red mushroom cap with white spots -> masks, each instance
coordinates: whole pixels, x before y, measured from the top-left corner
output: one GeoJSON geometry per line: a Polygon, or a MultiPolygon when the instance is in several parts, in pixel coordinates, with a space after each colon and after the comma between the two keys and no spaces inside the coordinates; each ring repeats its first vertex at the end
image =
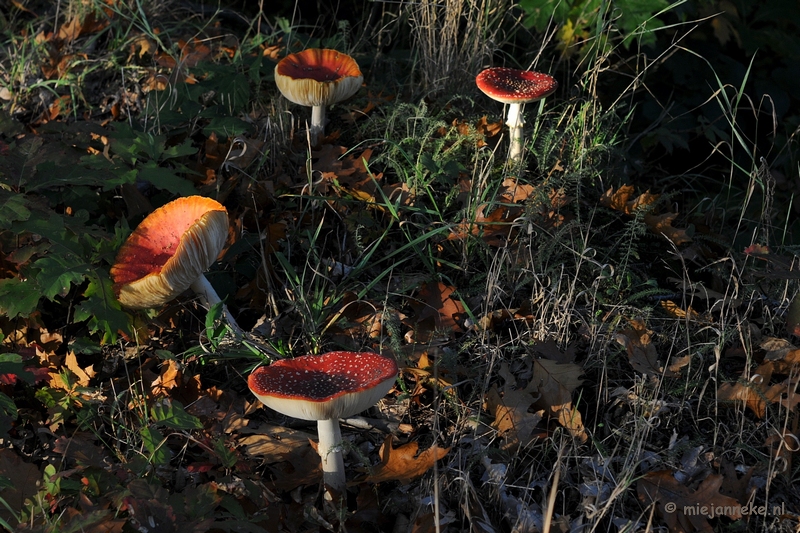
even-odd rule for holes
{"type": "Polygon", "coordinates": [[[539,100],[553,93],[558,87],[557,81],[550,75],[533,71],[527,71],[502,67],[484,69],[476,78],[476,83],[479,89],[492,99],[506,104],[527,103],[539,100]]]}
{"type": "Polygon", "coordinates": [[[304,420],[327,420],[351,416],[367,409],[376,403],[392,388],[399,370],[393,359],[369,352],[336,351],[317,356],[310,355],[276,361],[270,365],[260,367],[251,373],[248,379],[248,387],[262,403],[280,413],[304,420]]]}

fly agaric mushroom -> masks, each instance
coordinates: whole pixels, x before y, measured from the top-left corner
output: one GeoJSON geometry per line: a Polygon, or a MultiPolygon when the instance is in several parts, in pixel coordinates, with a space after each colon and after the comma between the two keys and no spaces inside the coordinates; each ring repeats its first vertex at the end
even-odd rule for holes
{"type": "MultiPolygon", "coordinates": [[[[134,309],[158,307],[173,299],[190,287],[204,299],[206,304],[210,306],[220,302],[219,296],[203,274],[217,258],[227,239],[229,225],[227,211],[220,203],[212,199],[199,196],[179,198],[155,210],[144,219],[121,247],[111,270],[114,290],[121,304],[134,309]]],[[[240,328],[224,307],[225,316],[233,329],[240,333],[240,328]]]]}
{"type": "Polygon", "coordinates": [[[318,356],[310,355],[276,361],[270,365],[257,368],[248,378],[248,387],[260,401],[277,412],[300,419],[317,421],[319,441],[318,449],[321,459],[324,483],[341,495],[347,487],[341,446],[342,440],[338,420],[361,412],[372,406],[390,390],[397,376],[398,368],[394,360],[375,353],[361,352],[335,351],[318,356]]]}
{"type": "Polygon", "coordinates": [[[362,84],[363,76],[355,60],[347,55],[331,49],[308,49],[301,52],[288,55],[278,62],[275,68],[275,81],[278,88],[285,98],[296,104],[312,107],[311,127],[309,131],[312,145],[316,144],[318,136],[324,132],[326,106],[345,100],[355,94],[362,84]]]}
{"type": "Polygon", "coordinates": [[[476,78],[476,84],[480,90],[492,99],[509,105],[507,120],[506,124],[509,128],[510,139],[509,160],[515,164],[521,162],[523,145],[522,132],[524,123],[521,111],[522,104],[540,100],[553,93],[558,87],[556,80],[550,75],[533,71],[527,71],[502,67],[484,69],[476,78]]]}

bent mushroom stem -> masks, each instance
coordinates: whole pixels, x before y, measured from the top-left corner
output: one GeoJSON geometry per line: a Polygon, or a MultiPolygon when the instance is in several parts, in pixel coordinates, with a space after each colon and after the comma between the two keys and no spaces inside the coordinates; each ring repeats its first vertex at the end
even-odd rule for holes
{"type": "MultiPolygon", "coordinates": [[[[201,296],[204,300],[206,305],[210,307],[222,301],[213,287],[205,276],[201,274],[190,286],[193,291],[201,296]]],[[[245,334],[233,317],[225,304],[223,302],[223,315],[227,321],[237,338],[242,338],[245,334]]]]}
{"type": "Polygon", "coordinates": [[[521,111],[521,104],[517,103],[511,103],[509,107],[506,124],[509,128],[510,144],[508,159],[515,165],[521,162],[523,149],[523,130],[524,122],[521,111]]]}
{"type": "Polygon", "coordinates": [[[324,482],[336,492],[340,494],[344,494],[346,487],[346,480],[344,468],[344,463],[341,448],[342,439],[338,419],[318,420],[318,435],[319,439],[318,448],[318,452],[321,458],[321,462],[324,482]]]}

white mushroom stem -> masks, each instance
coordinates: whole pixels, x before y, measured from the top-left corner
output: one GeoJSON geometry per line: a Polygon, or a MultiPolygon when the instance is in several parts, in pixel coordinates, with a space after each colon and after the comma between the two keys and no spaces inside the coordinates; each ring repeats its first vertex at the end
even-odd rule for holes
{"type": "Polygon", "coordinates": [[[309,133],[312,146],[316,145],[318,138],[324,134],[326,110],[324,105],[317,105],[312,107],[311,124],[309,133]]]}
{"type": "Polygon", "coordinates": [[[506,124],[509,128],[510,145],[508,158],[513,164],[517,164],[522,161],[523,141],[523,130],[524,122],[521,111],[522,104],[518,103],[511,103],[509,106],[506,124]]]}
{"type": "Polygon", "coordinates": [[[344,494],[346,490],[346,480],[343,457],[341,448],[342,440],[338,419],[318,420],[318,433],[319,439],[318,448],[318,452],[321,458],[324,483],[336,492],[340,494],[344,494]]]}
{"type": "MultiPolygon", "coordinates": [[[[202,273],[190,286],[193,291],[201,297],[209,308],[214,305],[222,301],[213,287],[205,276],[202,273]]],[[[233,317],[225,304],[222,305],[223,315],[233,330],[236,337],[240,338],[243,337],[243,331],[233,317]]]]}

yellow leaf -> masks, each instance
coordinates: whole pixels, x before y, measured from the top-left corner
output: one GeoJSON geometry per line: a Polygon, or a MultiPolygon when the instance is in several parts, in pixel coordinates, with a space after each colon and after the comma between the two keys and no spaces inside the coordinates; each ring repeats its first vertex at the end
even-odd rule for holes
{"type": "Polygon", "coordinates": [[[65,360],[65,364],[70,371],[76,376],[79,385],[84,387],[88,386],[91,379],[95,374],[94,369],[90,366],[85,369],[81,368],[78,363],[74,352],[70,351],[67,355],[65,360]]]}
{"type": "Polygon", "coordinates": [[[661,300],[659,303],[663,310],[672,317],[682,319],[687,317],[691,320],[698,317],[697,311],[690,307],[685,311],[676,303],[670,300],[661,300]]]}

